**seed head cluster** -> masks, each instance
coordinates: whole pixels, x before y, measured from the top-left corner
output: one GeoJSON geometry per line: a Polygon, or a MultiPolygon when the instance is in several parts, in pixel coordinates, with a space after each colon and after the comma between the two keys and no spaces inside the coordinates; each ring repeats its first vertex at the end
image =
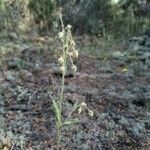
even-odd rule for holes
{"type": "Polygon", "coordinates": [[[73,73],[76,73],[77,69],[77,67],[74,63],[74,60],[77,59],[79,54],[75,47],[75,43],[72,36],[71,31],[71,25],[67,25],[65,28],[62,20],[62,18],[59,19],[61,19],[61,23],[62,31],[58,33],[58,36],[57,36],[61,42],[62,46],[61,47],[61,51],[62,49],[61,55],[58,59],[58,62],[60,66],[60,71],[65,74],[67,70],[68,64],[69,61],[71,65],[69,65],[73,73]]]}

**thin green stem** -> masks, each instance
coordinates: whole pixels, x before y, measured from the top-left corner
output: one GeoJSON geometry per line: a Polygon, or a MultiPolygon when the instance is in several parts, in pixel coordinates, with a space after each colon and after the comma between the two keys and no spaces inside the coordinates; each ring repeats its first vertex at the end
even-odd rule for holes
{"type": "Polygon", "coordinates": [[[61,126],[57,127],[57,150],[59,150],[61,137],[61,127],[59,127],[61,126]]]}
{"type": "Polygon", "coordinates": [[[60,110],[60,114],[62,111],[62,104],[64,97],[64,83],[65,73],[62,73],[62,77],[61,90],[60,101],[59,106],[60,110]]]}
{"type": "Polygon", "coordinates": [[[66,51],[67,50],[63,49],[63,57],[64,61],[62,67],[65,68],[65,71],[62,71],[62,76],[61,89],[60,99],[60,103],[59,108],[60,108],[60,112],[62,112],[62,104],[64,97],[64,85],[65,79],[66,69],[67,71],[66,67],[66,63],[67,59],[66,61],[67,57],[66,59],[67,56],[66,51]]]}
{"type": "MultiPolygon", "coordinates": [[[[61,65],[62,69],[61,87],[60,95],[59,104],[60,118],[58,119],[60,119],[57,125],[57,150],[59,150],[60,146],[61,138],[61,134],[62,130],[63,120],[64,118],[62,116],[62,108],[64,97],[64,93],[65,77],[67,69],[67,64],[68,56],[69,52],[68,54],[70,43],[71,33],[69,29],[71,28],[64,28],[63,19],[62,21],[62,16],[60,15],[61,26],[63,35],[61,39],[62,39],[63,53],[62,58],[63,56],[63,60],[61,65]]],[[[72,63],[73,65],[73,60],[72,63]]],[[[73,113],[72,111],[71,114],[73,113]]],[[[69,115],[69,117],[68,120],[70,117],[69,115]]]]}
{"type": "MultiPolygon", "coordinates": [[[[65,49],[64,47],[63,52],[63,57],[64,61],[62,67],[65,68],[65,71],[62,71],[62,75],[61,88],[60,98],[59,102],[59,106],[60,114],[62,114],[62,103],[64,99],[64,90],[65,76],[67,68],[66,64],[67,66],[67,48],[65,49]]],[[[57,126],[57,150],[59,150],[60,143],[61,137],[61,131],[62,119],[62,115],[60,116],[61,118],[60,117],[61,123],[61,125],[57,126]]]]}

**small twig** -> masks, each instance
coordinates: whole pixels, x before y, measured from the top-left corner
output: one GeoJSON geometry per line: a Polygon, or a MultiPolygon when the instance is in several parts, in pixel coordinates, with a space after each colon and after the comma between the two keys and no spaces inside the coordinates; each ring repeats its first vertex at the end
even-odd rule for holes
{"type": "Polygon", "coordinates": [[[14,142],[11,147],[10,150],[13,150],[14,146],[15,146],[16,142],[14,142]]]}
{"type": "Polygon", "coordinates": [[[28,106],[29,116],[31,111],[31,110],[30,106],[32,98],[34,97],[38,90],[37,90],[29,97],[28,106]]]}
{"type": "Polygon", "coordinates": [[[24,111],[28,111],[28,108],[19,106],[11,106],[7,109],[13,111],[18,111],[18,110],[22,111],[26,112],[24,111]]]}
{"type": "Polygon", "coordinates": [[[28,110],[30,110],[30,104],[33,97],[34,97],[38,90],[36,90],[30,97],[28,103],[28,110]]]}
{"type": "MultiPolygon", "coordinates": [[[[73,107],[75,108],[72,108],[72,110],[68,116],[65,121],[68,121],[71,117],[73,113],[77,110],[77,107],[73,107]]],[[[78,105],[78,100],[76,102],[78,105]]]]}

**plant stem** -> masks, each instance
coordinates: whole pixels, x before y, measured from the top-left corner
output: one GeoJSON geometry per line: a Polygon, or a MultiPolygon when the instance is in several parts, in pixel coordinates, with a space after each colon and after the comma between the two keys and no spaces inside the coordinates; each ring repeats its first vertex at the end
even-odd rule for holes
{"type": "MultiPolygon", "coordinates": [[[[59,105],[60,114],[62,114],[62,104],[64,97],[64,84],[65,80],[66,68],[66,63],[67,59],[66,61],[67,57],[66,59],[67,55],[65,48],[63,51],[63,55],[64,61],[62,66],[65,68],[65,71],[62,72],[62,76],[61,87],[61,91],[59,105]]],[[[60,117],[61,122],[61,126],[60,123],[57,127],[57,150],[59,150],[59,148],[61,137],[61,131],[62,119],[62,115],[60,116],[61,118],[60,117]]]]}
{"type": "MultiPolygon", "coordinates": [[[[61,130],[63,122],[62,121],[62,105],[64,98],[64,91],[65,77],[67,69],[67,61],[68,45],[68,33],[63,40],[63,61],[62,68],[65,70],[62,70],[62,74],[61,85],[61,90],[59,102],[60,118],[60,124],[57,125],[57,150],[59,150],[61,138],[61,130]]],[[[62,30],[65,34],[65,32],[64,25],[62,19],[62,15],[60,18],[62,30]]]]}
{"type": "Polygon", "coordinates": [[[59,127],[61,126],[57,127],[57,150],[59,150],[60,143],[61,137],[61,127],[59,127]]]}
{"type": "Polygon", "coordinates": [[[60,102],[59,104],[60,112],[61,114],[62,110],[62,104],[64,97],[64,86],[65,78],[66,66],[66,53],[64,49],[63,52],[63,57],[64,59],[63,66],[65,69],[65,71],[62,72],[62,76],[61,87],[60,102]]]}

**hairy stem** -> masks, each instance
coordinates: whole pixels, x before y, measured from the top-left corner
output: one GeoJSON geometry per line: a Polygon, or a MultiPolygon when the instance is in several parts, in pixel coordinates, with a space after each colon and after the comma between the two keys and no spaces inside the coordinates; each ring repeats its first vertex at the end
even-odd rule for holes
{"type": "MultiPolygon", "coordinates": [[[[65,76],[67,68],[66,64],[67,66],[67,48],[65,49],[64,47],[63,51],[63,55],[64,61],[62,67],[66,68],[65,69],[65,71],[62,71],[62,76],[61,87],[61,91],[59,103],[59,108],[61,115],[62,113],[62,103],[64,99],[64,90],[65,76]]],[[[57,130],[57,150],[59,150],[59,148],[61,137],[61,126],[62,125],[58,125],[57,130]]],[[[62,115],[59,117],[61,117],[60,120],[61,120],[61,124],[62,124],[62,115]]]]}

